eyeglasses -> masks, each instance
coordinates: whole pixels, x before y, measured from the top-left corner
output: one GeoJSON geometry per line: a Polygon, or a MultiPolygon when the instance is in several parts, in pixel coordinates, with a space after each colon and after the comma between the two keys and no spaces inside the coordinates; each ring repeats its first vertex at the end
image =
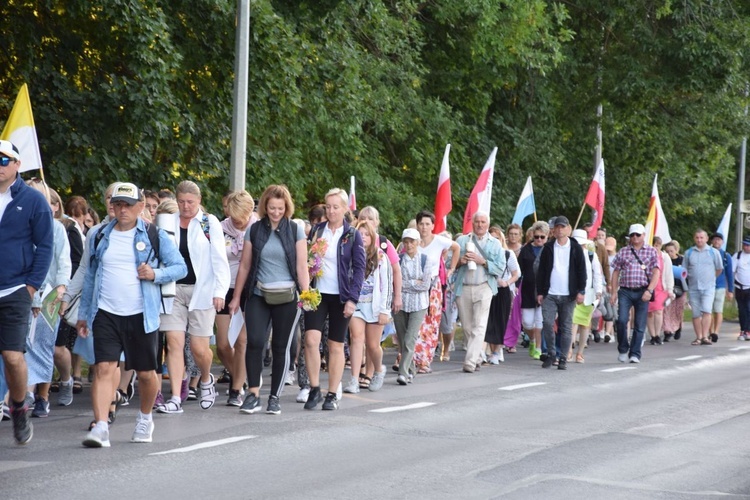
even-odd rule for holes
{"type": "Polygon", "coordinates": [[[1,157],[0,158],[0,166],[4,167],[8,166],[11,162],[15,162],[16,160],[12,158],[5,156],[1,157]]]}
{"type": "Polygon", "coordinates": [[[631,238],[635,237],[639,237],[643,235],[642,234],[636,233],[632,233],[628,236],[631,238]]]}
{"type": "Polygon", "coordinates": [[[545,235],[534,235],[534,239],[536,240],[540,240],[545,239],[548,237],[545,235]]]}

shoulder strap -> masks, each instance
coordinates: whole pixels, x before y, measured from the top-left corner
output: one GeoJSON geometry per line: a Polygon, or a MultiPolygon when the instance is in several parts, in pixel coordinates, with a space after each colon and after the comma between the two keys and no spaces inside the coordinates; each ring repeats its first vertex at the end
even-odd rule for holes
{"type": "Polygon", "coordinates": [[[146,229],[147,233],[151,246],[153,250],[153,254],[155,259],[160,262],[160,243],[158,229],[156,225],[151,223],[146,222],[146,229]]]}
{"type": "Polygon", "coordinates": [[[205,213],[203,213],[202,218],[200,222],[200,224],[204,234],[209,241],[211,240],[210,233],[210,225],[208,215],[205,213]]]}

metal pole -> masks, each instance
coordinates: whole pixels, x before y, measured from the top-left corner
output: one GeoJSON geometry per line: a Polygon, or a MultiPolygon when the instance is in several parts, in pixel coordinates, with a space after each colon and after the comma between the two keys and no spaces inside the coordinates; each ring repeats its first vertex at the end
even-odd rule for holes
{"type": "Polygon", "coordinates": [[[597,170],[602,158],[602,133],[601,124],[603,108],[601,103],[597,107],[597,128],[596,132],[597,138],[597,145],[595,150],[594,167],[594,175],[596,175],[597,170]]]}
{"type": "MultiPolygon", "coordinates": [[[[747,144],[747,136],[744,136],[742,142],[740,156],[740,165],[738,177],[738,200],[736,210],[736,252],[741,251],[742,247],[743,231],[744,215],[742,211],[742,207],[745,195],[746,154],[747,144]]],[[[745,94],[745,98],[747,101],[749,90],[750,90],[746,84],[745,94]]],[[[748,116],[748,105],[746,102],[745,111],[745,116],[748,116]]]]}
{"type": "Polygon", "coordinates": [[[233,108],[231,142],[231,153],[229,186],[231,190],[238,190],[245,189],[246,166],[247,128],[249,45],[250,13],[250,0],[238,0],[237,9],[237,24],[235,42],[235,61],[234,68],[235,76],[233,94],[233,108]]]}

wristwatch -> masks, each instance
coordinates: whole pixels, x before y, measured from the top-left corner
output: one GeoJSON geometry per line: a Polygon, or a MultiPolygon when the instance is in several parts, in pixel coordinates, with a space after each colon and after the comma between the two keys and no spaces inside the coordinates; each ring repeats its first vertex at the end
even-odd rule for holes
{"type": "Polygon", "coordinates": [[[653,291],[651,289],[647,289],[648,293],[651,295],[653,295],[653,291]]]}

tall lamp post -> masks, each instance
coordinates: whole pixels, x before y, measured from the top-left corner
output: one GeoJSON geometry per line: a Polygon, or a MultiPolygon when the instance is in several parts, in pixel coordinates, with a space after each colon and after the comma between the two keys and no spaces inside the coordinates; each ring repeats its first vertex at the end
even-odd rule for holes
{"type": "Polygon", "coordinates": [[[233,92],[233,108],[231,142],[230,180],[229,186],[232,191],[245,189],[246,169],[248,83],[250,11],[250,0],[238,0],[237,9],[237,23],[235,41],[235,59],[234,70],[235,76],[233,92]]]}

